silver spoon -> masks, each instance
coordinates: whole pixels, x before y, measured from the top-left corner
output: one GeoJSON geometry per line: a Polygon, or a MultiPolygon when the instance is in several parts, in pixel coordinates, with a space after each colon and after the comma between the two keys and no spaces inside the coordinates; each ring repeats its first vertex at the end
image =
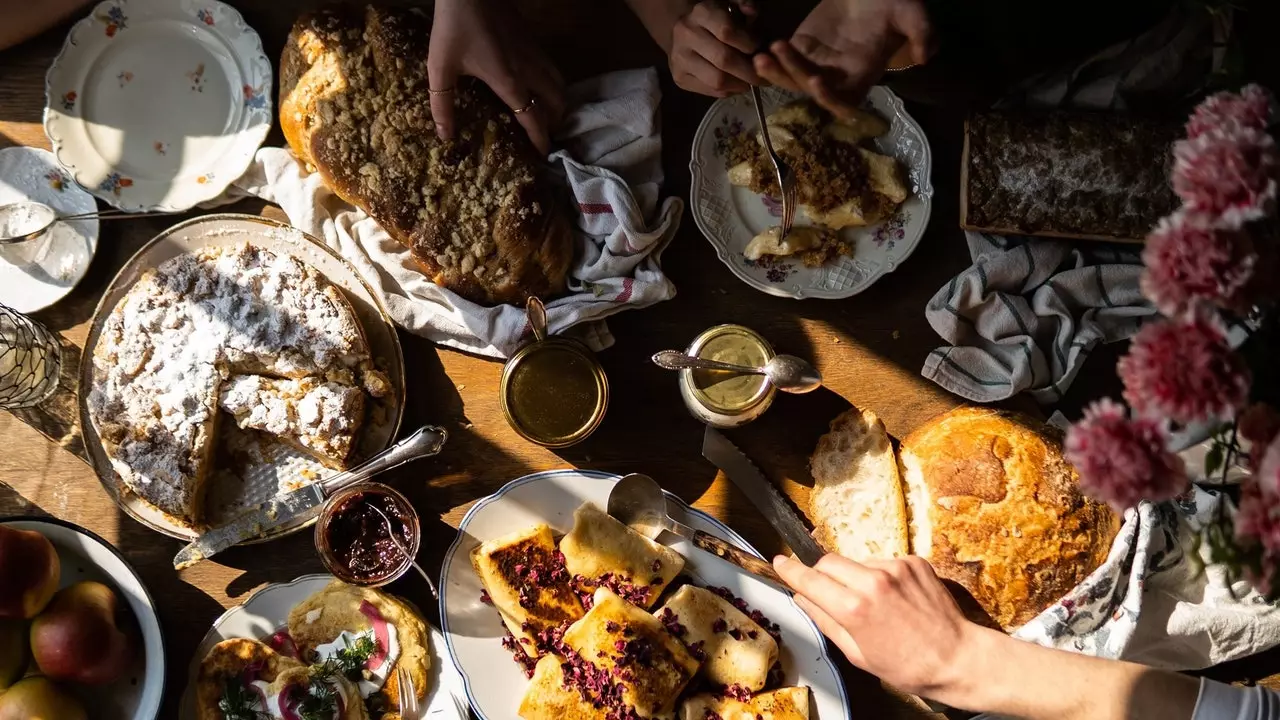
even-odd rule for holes
{"type": "Polygon", "coordinates": [[[377,507],[373,502],[367,505],[381,516],[388,531],[388,535],[397,548],[408,558],[411,565],[422,577],[426,582],[433,597],[437,600],[439,599],[437,588],[435,584],[431,578],[417,562],[408,549],[400,541],[396,535],[390,520],[381,509],[377,507]]]}
{"type": "Polygon", "coordinates": [[[764,375],[775,387],[785,392],[801,394],[809,392],[819,387],[822,383],[822,376],[809,362],[792,355],[777,355],[761,367],[750,367],[689,356],[682,352],[674,350],[663,350],[652,356],[652,361],[660,367],[671,370],[694,369],[718,370],[746,374],[764,375]]]}
{"type": "Polygon", "coordinates": [[[658,484],[647,475],[631,474],[622,478],[611,490],[607,504],[607,513],[649,539],[656,539],[664,530],[689,540],[697,547],[729,562],[756,576],[769,581],[785,589],[787,585],[770,564],[714,536],[678,522],[668,515],[665,495],[658,484]]]}
{"type": "Polygon", "coordinates": [[[0,235],[0,244],[16,244],[40,238],[56,221],[74,221],[95,218],[103,220],[122,219],[169,214],[174,213],[131,213],[116,209],[111,209],[60,216],[55,209],[43,203],[32,201],[23,201],[15,203],[0,205],[0,227],[6,227],[10,219],[24,216],[29,218],[21,233],[9,235],[0,235]]]}
{"type": "Polygon", "coordinates": [[[546,339],[547,335],[547,319],[545,306],[538,297],[530,296],[526,304],[526,311],[529,322],[536,341],[540,342],[546,339]]]}

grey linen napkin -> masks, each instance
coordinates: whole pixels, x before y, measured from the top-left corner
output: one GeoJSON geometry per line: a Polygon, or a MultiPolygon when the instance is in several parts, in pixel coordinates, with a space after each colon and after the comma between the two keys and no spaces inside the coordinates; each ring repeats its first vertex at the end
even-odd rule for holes
{"type": "MultiPolygon", "coordinates": [[[[1006,237],[966,232],[973,264],[938,291],[926,307],[926,319],[947,344],[929,353],[921,374],[948,390],[975,402],[994,402],[1027,391],[1040,403],[1055,403],[1077,375],[1095,345],[1129,338],[1154,311],[1139,292],[1140,259],[1137,248],[1039,238],[1006,237]]],[[[1105,49],[1080,64],[1031,79],[1001,104],[1123,110],[1133,104],[1149,104],[1158,97],[1185,97],[1206,79],[1207,64],[1221,61],[1214,48],[1231,16],[1224,14],[1211,21],[1207,15],[1179,8],[1145,34],[1105,49]]]]}
{"type": "Polygon", "coordinates": [[[1040,403],[1054,403],[1075,378],[1088,355],[1098,343],[1127,339],[1154,311],[1139,290],[1140,261],[1136,251],[1116,249],[1109,245],[1074,246],[1059,240],[1000,236],[966,232],[973,264],[936,293],[926,306],[926,320],[948,344],[931,351],[921,373],[953,393],[977,402],[995,402],[1027,390],[1040,403]]]}

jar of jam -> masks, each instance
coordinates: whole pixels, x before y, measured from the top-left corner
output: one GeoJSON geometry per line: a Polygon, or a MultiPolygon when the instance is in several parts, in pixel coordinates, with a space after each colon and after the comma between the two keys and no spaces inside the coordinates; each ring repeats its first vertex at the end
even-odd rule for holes
{"type": "MultiPolygon", "coordinates": [[[[776,388],[763,376],[712,370],[686,370],[679,371],[681,394],[688,409],[696,418],[713,427],[730,428],[739,426],[754,420],[766,411],[774,399],[776,388]]],[[[689,356],[752,367],[762,366],[775,356],[775,352],[766,340],[757,333],[743,326],[727,324],[711,328],[696,337],[686,351],[689,356]]]]}
{"type": "Polygon", "coordinates": [[[411,566],[420,546],[420,525],[419,516],[406,497],[389,486],[378,483],[361,483],[338,491],[326,501],[316,525],[315,542],[322,561],[330,573],[344,582],[355,585],[375,587],[387,584],[402,576],[411,566]]]}

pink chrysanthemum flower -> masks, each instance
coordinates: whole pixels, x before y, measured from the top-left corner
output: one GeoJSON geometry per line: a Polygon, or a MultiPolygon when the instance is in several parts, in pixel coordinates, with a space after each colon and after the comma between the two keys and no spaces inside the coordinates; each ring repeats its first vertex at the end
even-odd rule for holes
{"type": "Polygon", "coordinates": [[[1240,436],[1249,443],[1251,464],[1256,472],[1265,450],[1280,434],[1280,412],[1266,403],[1253,403],[1238,416],[1237,427],[1240,436]]]}
{"type": "Polygon", "coordinates": [[[1255,270],[1259,260],[1251,234],[1245,230],[1215,227],[1205,215],[1180,211],[1161,221],[1148,237],[1142,255],[1145,268],[1141,278],[1142,291],[1164,315],[1173,317],[1181,314],[1198,302],[1205,302],[1245,315],[1254,303],[1255,270]]]}
{"type": "Polygon", "coordinates": [[[1155,419],[1144,417],[1129,418],[1123,406],[1109,399],[1101,399],[1086,409],[1083,419],[1071,427],[1066,436],[1066,458],[1078,469],[1080,488],[1087,494],[1121,510],[1137,505],[1142,500],[1160,501],[1174,497],[1187,489],[1189,482],[1183,462],[1166,448],[1167,438],[1163,425],[1155,419]]]}
{"type": "Polygon", "coordinates": [[[1268,127],[1272,114],[1272,99],[1270,93],[1259,85],[1251,84],[1242,89],[1240,93],[1222,92],[1209,96],[1195,109],[1186,126],[1186,134],[1188,138],[1193,139],[1212,131],[1226,127],[1240,127],[1264,130],[1268,127]]]}
{"type": "Polygon", "coordinates": [[[1144,415],[1169,419],[1182,424],[1211,419],[1230,419],[1248,400],[1251,376],[1243,359],[1229,347],[1224,326],[1216,316],[1199,310],[1178,320],[1162,320],[1147,324],[1134,338],[1127,355],[1117,363],[1117,371],[1125,386],[1124,397],[1134,410],[1144,415]]]}
{"type": "Polygon", "coordinates": [[[1241,227],[1246,223],[1266,216],[1271,211],[1277,195],[1277,169],[1280,165],[1274,140],[1266,132],[1250,128],[1238,128],[1228,132],[1217,130],[1208,132],[1195,138],[1176,142],[1173,150],[1175,162],[1172,175],[1172,187],[1190,210],[1209,215],[1220,226],[1241,227]]]}
{"type": "Polygon", "coordinates": [[[1239,506],[1235,518],[1235,534],[1238,540],[1257,541],[1271,557],[1280,556],[1280,438],[1267,447],[1257,472],[1242,484],[1239,506]]]}

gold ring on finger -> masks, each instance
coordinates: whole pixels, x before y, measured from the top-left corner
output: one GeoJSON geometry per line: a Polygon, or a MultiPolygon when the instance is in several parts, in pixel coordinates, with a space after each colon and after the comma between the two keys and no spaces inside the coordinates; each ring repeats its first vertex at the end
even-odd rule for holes
{"type": "Polygon", "coordinates": [[[537,105],[537,101],[536,97],[530,99],[528,103],[522,107],[512,109],[513,113],[518,115],[530,111],[537,105]]]}
{"type": "Polygon", "coordinates": [[[451,94],[456,91],[456,86],[440,90],[428,89],[429,94],[434,96],[451,94]]]}

